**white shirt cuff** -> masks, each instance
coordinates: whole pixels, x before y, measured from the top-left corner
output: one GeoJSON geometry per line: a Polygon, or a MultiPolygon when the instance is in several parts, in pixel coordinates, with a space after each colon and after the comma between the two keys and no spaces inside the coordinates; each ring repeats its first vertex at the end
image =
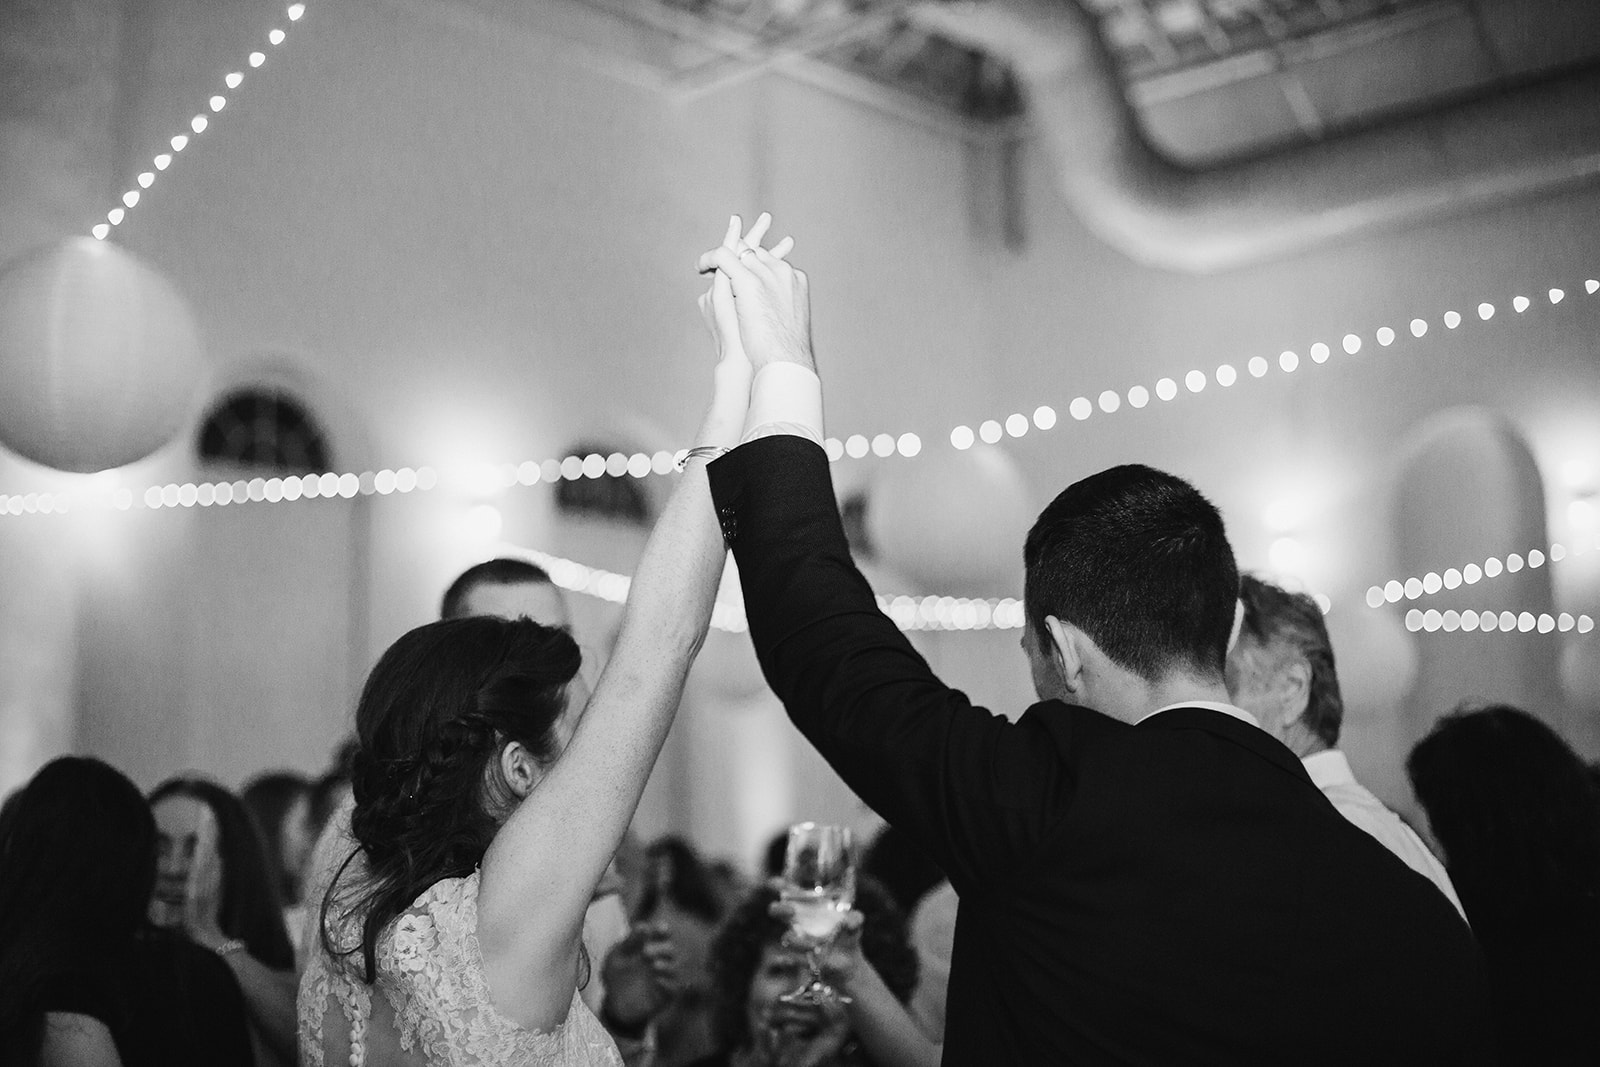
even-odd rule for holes
{"type": "Polygon", "coordinates": [[[760,369],[753,380],[743,442],[778,434],[787,434],[805,437],[820,445],[824,444],[821,382],[817,374],[808,368],[792,362],[774,362],[760,369]]]}

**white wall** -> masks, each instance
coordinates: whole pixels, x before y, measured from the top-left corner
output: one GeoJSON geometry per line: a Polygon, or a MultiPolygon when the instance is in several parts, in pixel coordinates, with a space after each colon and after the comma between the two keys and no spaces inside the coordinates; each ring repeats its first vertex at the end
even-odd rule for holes
{"type": "MultiPolygon", "coordinates": [[[[1007,444],[1032,486],[1031,509],[1076,477],[1117,461],[1145,461],[1192,477],[1224,507],[1243,563],[1265,564],[1267,504],[1293,497],[1313,583],[1333,596],[1335,639],[1361,650],[1371,644],[1363,590],[1390,575],[1388,475],[1404,433],[1431,412],[1462,403],[1489,403],[1518,419],[1545,465],[1600,453],[1599,298],[1581,295],[1600,236],[1600,193],[1573,194],[1370,238],[1210,279],[1143,270],[1091,238],[1054,193],[1037,154],[1024,153],[1025,247],[1016,252],[980,223],[969,144],[777,74],[684,104],[604,73],[565,35],[582,10],[555,3],[521,12],[530,32],[439,5],[348,0],[315,7],[122,228],[117,239],[164,269],[191,299],[222,381],[243,375],[264,352],[289,354],[306,368],[308,399],[330,423],[339,464],[355,468],[547,457],[595,427],[646,424],[667,443],[685,444],[705,392],[707,355],[694,305],[693,256],[718,237],[728,212],[772,208],[813,279],[817,341],[835,433],[917,430],[930,449],[944,448],[949,427],[1053,404],[1062,425],[1007,444]],[[1064,415],[1070,399],[1287,349],[1301,353],[1301,371],[1076,423],[1064,415]],[[1501,308],[1494,321],[1444,332],[1438,314],[1489,300],[1501,308]],[[1403,327],[1416,314],[1434,326],[1425,340],[1376,349],[1374,327],[1403,327]],[[1536,297],[1555,284],[1572,294],[1560,307],[1510,313],[1514,292],[1536,297]],[[1304,359],[1317,338],[1336,345],[1328,366],[1304,359]],[[1359,358],[1336,347],[1348,329],[1367,338],[1359,358]]],[[[144,783],[198,759],[231,781],[260,764],[315,766],[353,700],[353,682],[394,636],[431,617],[448,577],[489,547],[463,538],[462,518],[477,496],[445,490],[373,501],[361,535],[320,503],[57,521],[92,526],[127,556],[122,588],[82,596],[82,744],[131,767],[144,783]],[[256,571],[248,586],[199,578],[225,572],[224,559],[256,571]],[[257,643],[229,625],[242,618],[279,637],[257,643]]],[[[657,826],[697,823],[715,847],[749,851],[770,826],[802,812],[850,810],[770,709],[713,707],[691,706],[647,802],[657,826]]],[[[150,151],[254,40],[272,5],[166,3],[129,123],[150,151]]],[[[1404,799],[1399,764],[1410,738],[1383,700],[1392,687],[1358,678],[1391,662],[1359,651],[1341,662],[1369,703],[1352,708],[1348,743],[1359,770],[1390,798],[1404,799]]],[[[929,655],[976,698],[1015,712],[1028,690],[1013,634],[935,637],[929,655]]],[[[544,487],[499,495],[508,540],[540,546],[583,544],[556,526],[544,487]]],[[[57,551],[37,540],[33,518],[0,520],[0,548],[16,560],[57,551]]],[[[1558,581],[1558,599],[1572,611],[1600,608],[1595,572],[1574,568],[1558,581]]],[[[164,480],[192,469],[184,441],[132,474],[164,480]]],[[[869,459],[836,467],[842,485],[860,485],[907,461],[869,459]]],[[[0,460],[1,486],[43,487],[50,476],[0,460]]],[[[1553,533],[1562,537],[1566,497],[1552,491],[1553,533]]]]}

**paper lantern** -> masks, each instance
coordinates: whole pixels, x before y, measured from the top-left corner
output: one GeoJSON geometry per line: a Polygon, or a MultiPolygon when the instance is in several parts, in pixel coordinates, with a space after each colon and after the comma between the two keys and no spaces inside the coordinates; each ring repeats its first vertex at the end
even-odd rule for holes
{"type": "Polygon", "coordinates": [[[869,489],[866,522],[869,535],[883,563],[914,581],[919,588],[949,596],[1014,596],[1021,590],[1023,541],[1035,515],[1028,488],[1014,461],[999,448],[985,446],[964,450],[935,447],[912,461],[887,465],[869,489]]]}
{"type": "Polygon", "coordinates": [[[179,293],[159,272],[113,244],[82,236],[14,260],[0,276],[0,443],[27,459],[61,470],[92,473],[143,459],[172,439],[186,418],[203,363],[195,321],[179,293]]]}

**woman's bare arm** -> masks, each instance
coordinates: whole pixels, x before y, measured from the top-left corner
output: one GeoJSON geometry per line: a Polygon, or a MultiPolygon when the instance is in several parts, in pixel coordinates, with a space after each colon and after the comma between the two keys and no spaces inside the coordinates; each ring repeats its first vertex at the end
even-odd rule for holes
{"type": "MultiPolygon", "coordinates": [[[[704,457],[690,460],[647,542],[630,589],[617,644],[567,749],[498,833],[484,860],[479,899],[479,935],[496,1004],[524,1025],[548,1026],[564,1017],[570,998],[584,912],[596,885],[628,825],[677,708],[687,673],[706,633],[724,564],[725,548],[708,487],[704,457]]],[[[695,445],[731,447],[739,443],[752,374],[739,343],[727,279],[716,276],[708,310],[720,347],[713,397],[695,445]]],[[[760,219],[746,239],[758,242],[766,224],[760,219]]],[[[735,219],[726,240],[738,241],[735,219]]]]}

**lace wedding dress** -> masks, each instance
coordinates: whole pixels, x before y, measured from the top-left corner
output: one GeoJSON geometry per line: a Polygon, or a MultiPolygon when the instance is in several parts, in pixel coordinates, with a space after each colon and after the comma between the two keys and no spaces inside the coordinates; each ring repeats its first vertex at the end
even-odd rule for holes
{"type": "MultiPolygon", "coordinates": [[[[360,979],[360,953],[336,960],[315,940],[308,947],[309,962],[299,987],[298,1010],[302,1067],[389,1067],[622,1067],[623,1062],[612,1039],[575,991],[566,1020],[551,1031],[531,1031],[502,1016],[492,1003],[476,931],[479,876],[475,871],[471,876],[441,880],[426,891],[382,933],[376,949],[377,981],[370,987],[360,979]]],[[[347,945],[359,942],[359,923],[352,919],[341,922],[336,943],[347,945]]]]}

